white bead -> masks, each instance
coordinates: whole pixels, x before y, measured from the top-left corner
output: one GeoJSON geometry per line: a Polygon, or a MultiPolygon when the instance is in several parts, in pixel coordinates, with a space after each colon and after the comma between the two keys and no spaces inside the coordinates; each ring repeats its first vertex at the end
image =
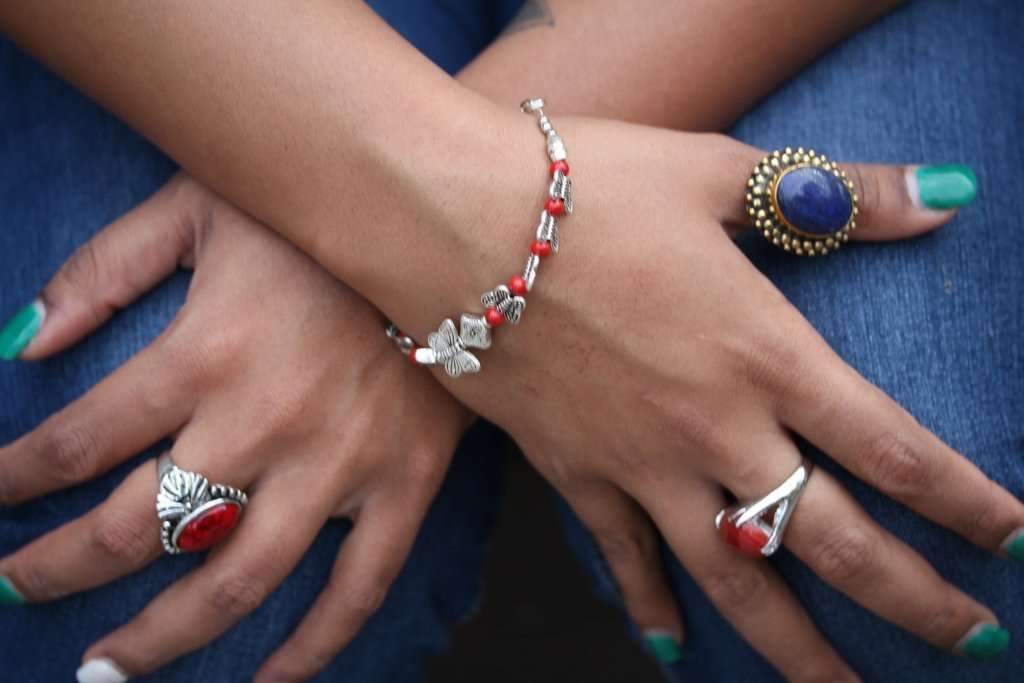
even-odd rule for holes
{"type": "Polygon", "coordinates": [[[528,113],[533,113],[545,106],[545,102],[543,98],[531,98],[523,101],[520,106],[523,112],[528,113]]]}
{"type": "Polygon", "coordinates": [[[548,154],[552,162],[565,160],[567,157],[567,151],[564,143],[560,136],[553,133],[548,135],[547,140],[547,148],[548,154]]]}
{"type": "Polygon", "coordinates": [[[417,348],[414,354],[415,363],[422,365],[433,365],[437,364],[435,352],[431,348],[425,347],[417,348]]]}

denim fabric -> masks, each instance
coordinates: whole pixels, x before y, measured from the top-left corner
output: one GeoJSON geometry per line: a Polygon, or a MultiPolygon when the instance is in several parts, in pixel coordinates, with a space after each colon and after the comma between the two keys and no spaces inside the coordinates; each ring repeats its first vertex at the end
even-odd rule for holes
{"type": "MultiPolygon", "coordinates": [[[[5,42],[0,40],[0,202],[4,222],[0,234],[0,320],[5,320],[34,294],[80,243],[154,192],[175,171],[174,165],[141,138],[5,42]]],[[[445,647],[451,627],[470,614],[478,602],[483,555],[498,501],[501,458],[485,456],[498,452],[500,435],[491,426],[479,425],[463,440],[445,485],[428,516],[405,568],[379,611],[350,646],[315,680],[378,683],[421,680],[423,659],[445,647]]],[[[185,556],[159,560],[143,571],[101,588],[51,604],[0,608],[1,680],[37,683],[72,680],[83,650],[91,643],[136,615],[154,596],[201,560],[185,556]]],[[[73,349],[46,363],[0,363],[0,444],[10,442],[77,397],[140,350],[166,326],[184,300],[189,278],[183,273],[173,277],[73,349]]],[[[323,586],[350,524],[334,521],[325,528],[299,566],[263,606],[211,646],[143,679],[156,682],[209,681],[223,683],[250,680],[255,670],[298,623],[323,586]]],[[[515,9],[515,3],[400,1],[370,3],[433,59],[451,71],[462,66],[485,46],[515,9]]],[[[148,453],[87,484],[0,512],[0,554],[7,554],[49,530],[94,508],[148,453]]]]}
{"type": "MultiPolygon", "coordinates": [[[[972,165],[980,180],[979,198],[952,223],[934,235],[902,243],[855,245],[823,260],[792,258],[751,234],[742,247],[846,361],[908,409],[921,422],[1014,494],[1024,494],[1024,228],[1024,148],[1017,137],[1024,117],[1024,4],[999,0],[936,0],[912,3],[833,51],[746,116],[732,131],[738,138],[767,150],[800,145],[824,151],[832,158],[876,162],[957,162],[972,165]]],[[[828,587],[785,551],[774,562],[826,636],[866,681],[1007,683],[1024,679],[1024,565],[993,557],[890,500],[835,467],[827,457],[805,446],[805,451],[842,481],[873,518],[924,555],[944,577],[993,609],[1015,639],[1006,655],[990,664],[964,660],[935,649],[869,613],[828,587]]],[[[689,661],[672,668],[673,679],[691,683],[781,680],[757,654],[744,644],[675,561],[669,562],[688,628],[689,661]]],[[[590,562],[603,594],[614,597],[614,583],[582,527],[567,513],[569,533],[577,552],[590,562]]]]}
{"type": "MultiPolygon", "coordinates": [[[[752,239],[743,243],[751,257],[797,305],[844,358],[914,413],[920,420],[1015,493],[1024,490],[1024,348],[1020,342],[1024,201],[1018,191],[1024,160],[1014,129],[1024,117],[1021,4],[996,0],[932,0],[912,4],[834,51],[772,97],[736,127],[736,136],[765,148],[802,144],[825,150],[834,158],[881,161],[955,161],[973,164],[981,180],[981,197],[955,223],[936,235],[897,245],[859,245],[823,262],[789,258],[752,239]]],[[[7,227],[0,232],[0,318],[24,303],[79,242],[153,191],[174,170],[170,163],[131,133],[5,44],[0,52],[0,200],[7,227]]],[[[319,680],[363,682],[418,680],[421,656],[443,648],[451,622],[469,612],[479,592],[480,555],[493,513],[497,477],[492,460],[471,456],[495,448],[495,433],[483,428],[464,441],[446,486],[425,525],[410,561],[378,616],[319,680]]],[[[925,554],[942,574],[994,608],[1018,639],[1004,659],[988,664],[963,661],[941,653],[877,619],[822,584],[785,551],[775,562],[824,632],[868,681],[1011,681],[1024,660],[1021,568],[992,558],[839,472],[819,453],[816,460],[839,476],[872,516],[925,554]]],[[[50,606],[0,610],[0,639],[5,657],[5,680],[48,681],[67,679],[85,645],[135,614],[152,596],[196,561],[178,557],[109,586],[50,606]]],[[[0,443],[11,440],[74,398],[148,342],[179,307],[188,279],[180,275],[128,310],[74,350],[45,364],[0,366],[0,443]]],[[[340,523],[326,529],[299,568],[259,611],[212,646],[147,679],[155,681],[242,681],[299,619],[321,585],[347,528],[340,523]]],[[[437,63],[452,72],[486,44],[520,2],[379,0],[369,4],[437,63]]],[[[688,627],[689,661],[672,669],[673,679],[690,681],[773,681],[779,678],[730,628],[666,551],[688,627]]],[[[128,471],[126,466],[89,484],[0,514],[0,552],[5,553],[97,504],[128,471]]],[[[566,511],[566,525],[573,548],[592,570],[601,594],[616,600],[614,582],[579,522],[566,511]]]]}

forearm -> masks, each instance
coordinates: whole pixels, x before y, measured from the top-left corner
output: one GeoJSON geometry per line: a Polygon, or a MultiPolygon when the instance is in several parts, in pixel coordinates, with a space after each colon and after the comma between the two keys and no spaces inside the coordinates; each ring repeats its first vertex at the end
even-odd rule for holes
{"type": "Polygon", "coordinates": [[[659,0],[528,0],[505,34],[460,74],[459,81],[499,102],[513,105],[527,92],[558,92],[551,111],[600,116],[687,130],[722,130],[793,74],[831,46],[901,4],[904,0],[709,0],[678,2],[659,0]]]}
{"type": "Polygon", "coordinates": [[[452,244],[463,236],[427,232],[454,222],[441,215],[453,203],[436,199],[457,191],[472,193],[480,174],[456,178],[454,171],[489,155],[486,146],[500,135],[485,129],[493,105],[457,85],[391,30],[361,2],[252,0],[193,3],[116,0],[88,3],[42,0],[0,4],[0,29],[158,145],[196,177],[324,262],[333,272],[375,300],[392,298],[374,289],[390,273],[416,275],[437,244],[452,244]],[[397,235],[383,229],[397,213],[419,218],[403,225],[424,228],[397,235]]]}

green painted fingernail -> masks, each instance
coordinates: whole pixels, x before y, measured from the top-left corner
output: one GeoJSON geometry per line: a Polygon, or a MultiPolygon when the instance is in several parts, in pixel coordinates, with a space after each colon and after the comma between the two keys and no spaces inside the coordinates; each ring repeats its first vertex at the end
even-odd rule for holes
{"type": "Polygon", "coordinates": [[[683,657],[682,651],[680,645],[672,634],[667,631],[655,629],[644,631],[644,637],[648,648],[658,662],[665,664],[672,664],[680,661],[683,657]]]}
{"type": "Polygon", "coordinates": [[[1014,559],[1024,561],[1024,529],[1019,529],[1009,535],[1002,545],[1002,549],[1006,552],[1008,556],[1014,559]]]}
{"type": "Polygon", "coordinates": [[[45,307],[41,301],[36,300],[18,311],[0,331],[0,358],[7,360],[14,360],[32,340],[42,325],[45,318],[45,307]]]}
{"type": "Polygon", "coordinates": [[[924,206],[938,210],[946,210],[965,206],[976,198],[978,182],[974,171],[966,165],[934,165],[919,167],[916,172],[919,199],[924,206]]]}
{"type": "Polygon", "coordinates": [[[1010,632],[994,624],[986,623],[981,623],[974,626],[957,645],[955,649],[959,654],[976,659],[989,659],[1000,655],[1007,650],[1010,640],[1010,632]]]}
{"type": "Polygon", "coordinates": [[[0,604],[7,605],[11,605],[24,604],[26,601],[19,591],[15,588],[11,581],[5,576],[0,575],[0,604]]]}

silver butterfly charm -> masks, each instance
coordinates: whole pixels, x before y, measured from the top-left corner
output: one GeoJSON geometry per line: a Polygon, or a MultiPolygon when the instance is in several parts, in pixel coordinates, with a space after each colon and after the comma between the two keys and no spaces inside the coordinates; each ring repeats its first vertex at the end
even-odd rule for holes
{"type": "Polygon", "coordinates": [[[434,355],[434,360],[436,364],[442,365],[449,376],[455,378],[465,374],[479,373],[481,367],[479,360],[471,353],[466,350],[467,346],[465,341],[460,335],[454,322],[450,319],[444,319],[437,332],[428,335],[427,342],[434,355]]]}
{"type": "Polygon", "coordinates": [[[572,185],[571,179],[560,170],[555,172],[555,174],[549,189],[550,198],[563,200],[566,214],[571,214],[573,210],[572,185]]]}
{"type": "Polygon", "coordinates": [[[508,287],[504,285],[500,285],[493,290],[486,293],[481,297],[481,303],[486,307],[492,307],[498,310],[509,324],[515,325],[519,323],[526,305],[526,299],[520,296],[513,296],[508,287]]]}

